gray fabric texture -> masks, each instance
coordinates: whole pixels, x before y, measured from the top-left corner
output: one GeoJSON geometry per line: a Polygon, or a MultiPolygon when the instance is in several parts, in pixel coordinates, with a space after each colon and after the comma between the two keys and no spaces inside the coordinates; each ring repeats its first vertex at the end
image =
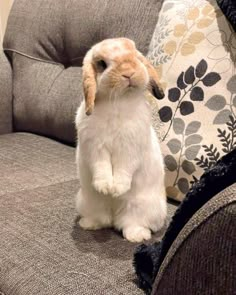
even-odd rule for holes
{"type": "Polygon", "coordinates": [[[152,295],[156,294],[177,295],[188,294],[193,295],[197,294],[202,295],[209,294],[220,295],[233,294],[236,286],[234,277],[236,269],[234,262],[235,258],[236,238],[235,240],[236,216],[236,184],[234,184],[218,194],[201,208],[184,227],[172,245],[159,271],[154,284],[152,295]]]}
{"type": "Polygon", "coordinates": [[[11,66],[3,51],[1,49],[0,51],[0,134],[8,133],[12,131],[12,71],[11,66]]]}
{"type": "Polygon", "coordinates": [[[75,152],[74,148],[64,145],[52,140],[36,135],[24,133],[10,133],[12,134],[0,135],[0,197],[5,194],[27,189],[31,189],[69,180],[76,179],[75,152]]]}
{"type": "Polygon", "coordinates": [[[81,66],[83,57],[89,48],[96,43],[106,38],[124,36],[128,37],[136,41],[138,47],[142,52],[146,53],[156,24],[161,6],[163,0],[133,0],[129,1],[123,0],[119,1],[113,0],[31,0],[15,0],[9,18],[4,41],[4,47],[12,59],[14,78],[13,92],[14,96],[14,130],[31,132],[58,139],[71,144],[75,144],[75,132],[74,123],[75,111],[82,101],[83,95],[81,80],[81,66]]]}
{"type": "Polygon", "coordinates": [[[70,67],[66,69],[63,66],[37,61],[15,53],[13,56],[14,76],[13,86],[14,100],[13,104],[14,114],[14,127],[15,131],[25,131],[45,135],[69,143],[76,143],[76,134],[74,122],[76,111],[83,98],[81,78],[82,74],[81,67],[70,67]]]}
{"type": "MultiPolygon", "coordinates": [[[[132,265],[133,253],[135,245],[124,240],[119,233],[112,230],[87,231],[81,230],[77,224],[77,215],[75,208],[74,200],[80,184],[75,175],[74,149],[46,138],[30,134],[19,133],[13,134],[0,136],[0,246],[0,294],[13,295],[72,295],[79,294],[83,295],[136,294],[142,294],[134,282],[135,277],[132,265]]],[[[168,205],[168,223],[176,208],[172,205],[168,205]]],[[[153,236],[152,242],[158,240],[163,236],[163,231],[153,236]]]]}
{"type": "Polygon", "coordinates": [[[162,0],[89,0],[15,0],[9,17],[8,24],[4,41],[4,48],[47,61],[65,64],[74,64],[74,60],[80,63],[87,50],[94,44],[104,39],[114,37],[125,36],[132,39],[137,43],[137,47],[144,53],[147,53],[148,48],[158,17],[162,2],[162,0]]]}

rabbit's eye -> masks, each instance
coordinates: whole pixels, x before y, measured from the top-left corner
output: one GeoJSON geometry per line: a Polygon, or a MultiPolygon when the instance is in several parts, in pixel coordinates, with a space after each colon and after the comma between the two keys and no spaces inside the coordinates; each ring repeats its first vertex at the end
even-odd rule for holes
{"type": "Polygon", "coordinates": [[[107,68],[107,65],[105,61],[104,60],[100,60],[97,62],[97,66],[98,70],[102,72],[103,71],[107,68]]]}

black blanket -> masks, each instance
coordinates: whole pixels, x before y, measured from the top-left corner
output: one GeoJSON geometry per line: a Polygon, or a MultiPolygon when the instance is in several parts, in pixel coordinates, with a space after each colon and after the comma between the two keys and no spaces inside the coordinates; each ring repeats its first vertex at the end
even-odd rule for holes
{"type": "Polygon", "coordinates": [[[219,6],[226,17],[231,24],[235,32],[236,30],[236,0],[217,0],[218,6],[219,6]]]}
{"type": "Polygon", "coordinates": [[[198,210],[209,200],[221,191],[236,182],[236,149],[235,149],[220,159],[215,166],[204,173],[198,182],[194,184],[177,210],[170,224],[162,241],[148,246],[143,244],[137,247],[134,256],[134,265],[138,280],[138,284],[147,294],[151,294],[152,287],[159,268],[165,257],[171,245],[183,227],[193,215],[198,210]]]}

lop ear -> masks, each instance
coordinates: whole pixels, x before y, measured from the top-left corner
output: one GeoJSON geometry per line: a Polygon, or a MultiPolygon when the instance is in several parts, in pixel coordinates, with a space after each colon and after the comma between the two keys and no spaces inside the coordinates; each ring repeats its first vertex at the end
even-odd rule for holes
{"type": "Polygon", "coordinates": [[[157,73],[150,61],[145,57],[138,51],[138,57],[140,61],[144,64],[148,72],[149,76],[149,83],[148,88],[149,90],[152,94],[154,96],[158,99],[160,99],[164,98],[164,92],[159,81],[159,78],[157,73]]]}
{"type": "Polygon", "coordinates": [[[96,73],[92,63],[92,54],[91,49],[86,55],[83,62],[83,69],[82,67],[83,75],[83,87],[85,98],[85,109],[86,115],[90,115],[93,111],[94,107],[96,92],[97,85],[96,80],[96,73]]]}

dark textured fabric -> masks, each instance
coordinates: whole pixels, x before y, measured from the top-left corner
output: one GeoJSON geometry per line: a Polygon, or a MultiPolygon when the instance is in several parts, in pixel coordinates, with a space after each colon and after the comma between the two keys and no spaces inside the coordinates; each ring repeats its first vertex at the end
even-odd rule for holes
{"type": "Polygon", "coordinates": [[[162,0],[78,0],[15,0],[9,18],[6,33],[4,40],[4,48],[47,61],[65,64],[74,64],[74,60],[80,62],[88,49],[95,43],[107,38],[114,37],[125,36],[132,39],[137,43],[137,47],[144,53],[147,53],[148,48],[158,17],[161,6],[162,0]]]}
{"type": "Polygon", "coordinates": [[[5,194],[27,189],[30,189],[48,185],[64,181],[68,181],[76,178],[75,153],[75,149],[46,138],[26,133],[13,133],[0,136],[0,205],[1,203],[1,196],[5,194]]]}
{"type": "Polygon", "coordinates": [[[14,77],[13,85],[14,103],[14,127],[15,131],[26,131],[40,134],[60,140],[64,142],[75,144],[76,138],[75,123],[74,125],[76,111],[83,98],[82,85],[81,80],[82,72],[80,67],[70,67],[66,69],[62,66],[37,61],[15,53],[13,57],[14,77]]]}
{"type": "Polygon", "coordinates": [[[154,285],[152,295],[180,295],[184,294],[195,295],[231,295],[235,294],[236,286],[235,275],[236,271],[235,258],[236,241],[235,237],[236,219],[236,185],[234,185],[220,193],[199,210],[183,229],[171,247],[167,255],[159,272],[154,285]]]}
{"type": "Polygon", "coordinates": [[[10,64],[7,59],[3,51],[0,50],[0,134],[8,133],[12,131],[12,70],[10,64]]]}
{"type": "Polygon", "coordinates": [[[217,0],[217,2],[222,11],[231,24],[235,32],[236,30],[236,1],[234,0],[217,0]]]}
{"type": "Polygon", "coordinates": [[[216,165],[204,173],[200,179],[187,194],[185,199],[179,207],[174,216],[169,226],[162,241],[151,246],[141,245],[135,250],[134,263],[138,279],[139,286],[144,289],[147,293],[151,292],[153,283],[160,266],[168,251],[172,243],[173,243],[177,236],[184,226],[197,210],[218,193],[227,187],[236,182],[236,149],[222,158],[216,165]],[[148,259],[149,264],[144,266],[143,261],[148,259]]]}

